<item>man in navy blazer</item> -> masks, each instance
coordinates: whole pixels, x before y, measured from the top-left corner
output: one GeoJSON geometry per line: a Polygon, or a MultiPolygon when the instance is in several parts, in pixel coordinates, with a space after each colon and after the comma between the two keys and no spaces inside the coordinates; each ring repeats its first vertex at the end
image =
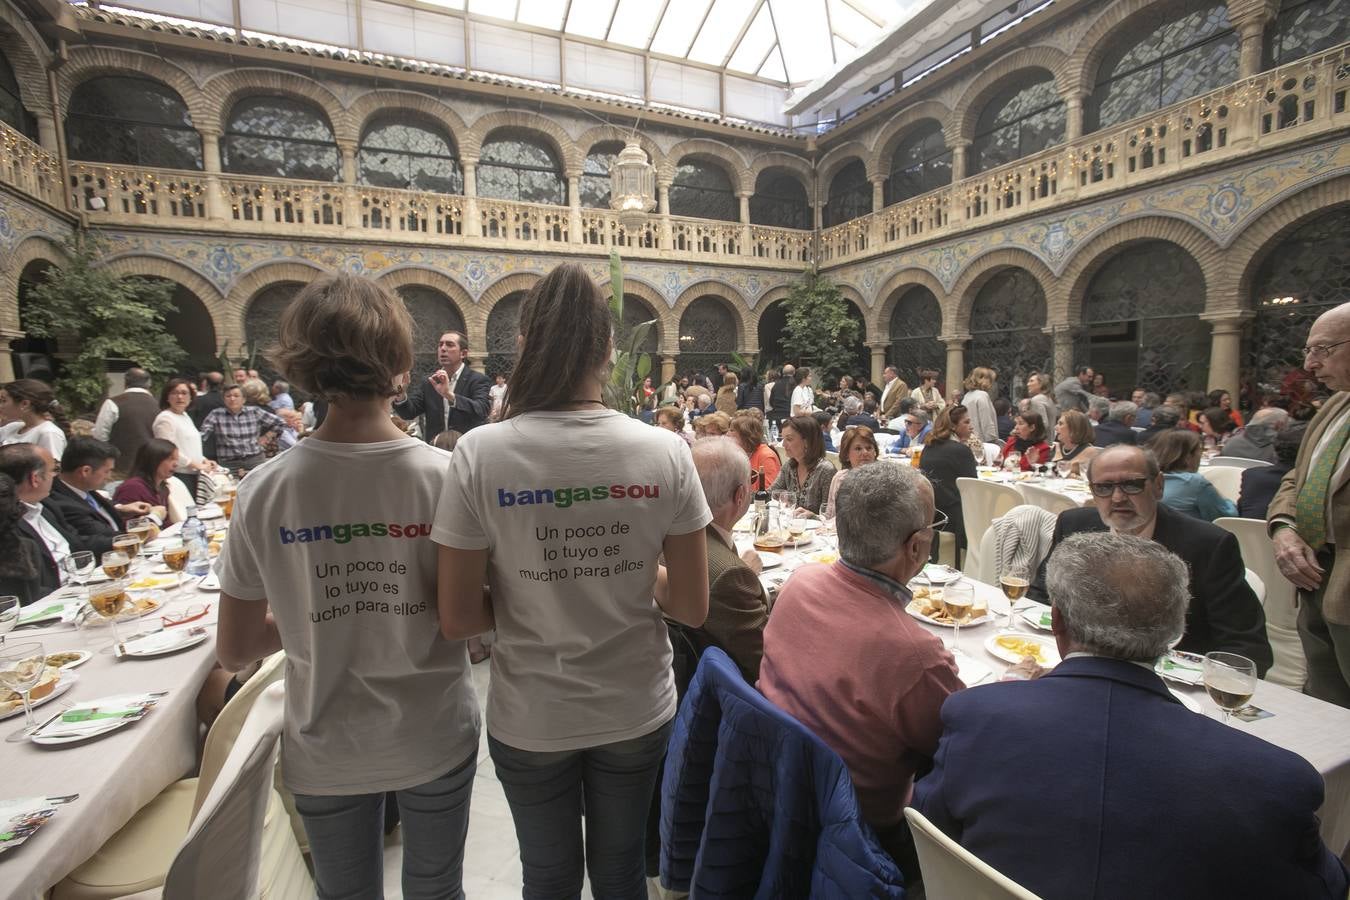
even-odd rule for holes
{"type": "Polygon", "coordinates": [[[1182,632],[1188,600],[1186,564],[1159,544],[1122,533],[1092,533],[1068,537],[1052,558],[1047,574],[1052,602],[1052,628],[1064,662],[1036,681],[991,684],[950,695],[942,709],[943,733],[931,773],[916,783],[913,805],[938,827],[979,858],[1046,900],[1132,900],[1155,897],[1345,898],[1350,882],[1344,867],[1322,842],[1316,812],[1323,802],[1324,786],[1319,773],[1301,757],[1183,706],[1153,671],[1155,661],[1182,632]]]}
{"type": "Polygon", "coordinates": [[[442,334],[438,343],[438,363],[440,368],[419,384],[409,386],[404,397],[393,403],[393,412],[407,421],[422,417],[422,438],[430,444],[441,431],[457,431],[462,434],[473,428],[486,423],[491,409],[490,391],[492,382],[487,376],[473,370],[468,365],[468,338],[460,333],[451,331],[442,334]]]}

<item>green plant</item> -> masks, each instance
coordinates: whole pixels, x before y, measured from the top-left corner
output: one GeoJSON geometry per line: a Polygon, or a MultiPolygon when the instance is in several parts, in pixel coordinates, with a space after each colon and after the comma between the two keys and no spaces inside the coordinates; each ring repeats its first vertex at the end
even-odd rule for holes
{"type": "MultiPolygon", "coordinates": [[[[614,348],[610,378],[603,391],[605,405],[635,418],[640,412],[639,391],[643,381],[651,372],[653,363],[651,355],[639,349],[656,323],[654,319],[640,323],[626,331],[623,324],[624,297],[623,292],[622,262],[617,252],[612,250],[609,257],[610,275],[610,292],[609,305],[614,327],[614,348]]],[[[658,396],[665,389],[664,383],[657,390],[658,396]]]]}
{"type": "MultiPolygon", "coordinates": [[[[811,268],[805,271],[801,279],[793,285],[785,302],[786,317],[781,342],[785,355],[811,367],[817,375],[832,377],[849,372],[856,365],[854,347],[859,338],[859,323],[849,315],[848,304],[837,286],[811,268]]],[[[816,378],[817,385],[825,382],[820,378],[816,378]]]]}
{"type": "Polygon", "coordinates": [[[170,282],[133,277],[122,278],[102,267],[104,248],[95,236],[87,233],[70,238],[65,245],[67,263],[52,270],[44,281],[33,288],[25,322],[26,330],[34,337],[72,339],[78,348],[76,356],[65,364],[64,374],[54,386],[59,399],[72,412],[88,411],[104,397],[107,389],[106,371],[109,359],[128,359],[160,378],[173,372],[188,354],[164,328],[164,316],[175,309],[173,301],[174,286],[170,282]]]}
{"type": "Polygon", "coordinates": [[[238,365],[232,362],[229,353],[229,344],[227,340],[222,347],[218,359],[220,370],[224,374],[227,383],[232,383],[233,372],[235,368],[243,368],[247,370],[256,369],[256,360],[258,349],[256,342],[243,342],[240,347],[240,352],[244,355],[238,365]]]}

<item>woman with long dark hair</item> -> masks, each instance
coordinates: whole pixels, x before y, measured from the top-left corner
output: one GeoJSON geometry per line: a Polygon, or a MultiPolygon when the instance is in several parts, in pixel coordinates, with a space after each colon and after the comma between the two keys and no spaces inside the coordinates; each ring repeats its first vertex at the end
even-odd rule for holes
{"type": "Polygon", "coordinates": [[[171,524],[168,513],[168,479],[172,477],[180,459],[177,447],[171,442],[158,438],[152,438],[139,448],[127,479],[119,484],[113,496],[113,503],[118,506],[142,502],[147,503],[153,508],[163,508],[163,525],[171,524]]]}
{"type": "Polygon", "coordinates": [[[973,424],[965,405],[949,405],[939,413],[922,451],[920,470],[932,483],[936,509],[948,517],[948,530],[955,533],[958,549],[963,549],[966,543],[961,499],[956,480],[962,477],[974,478],[978,476],[975,459],[968,442],[972,434],[973,424]]]}
{"type": "Polygon", "coordinates": [[[0,429],[0,444],[24,442],[43,446],[57,461],[63,455],[69,433],[69,425],[65,415],[50,386],[36,379],[19,379],[0,386],[0,429]]]}
{"type": "Polygon", "coordinates": [[[706,618],[708,601],[705,526],[712,520],[688,448],[677,436],[607,409],[601,399],[611,356],[613,323],[605,300],[584,268],[565,262],[531,288],[520,309],[518,351],[501,422],[473,429],[460,440],[452,459],[431,537],[440,547],[439,603],[442,634],[455,641],[496,628],[488,702],[489,749],[515,821],[527,897],[579,897],[586,866],[596,897],[645,897],[645,821],[676,707],[671,648],[662,614],[697,628],[706,618]]]}

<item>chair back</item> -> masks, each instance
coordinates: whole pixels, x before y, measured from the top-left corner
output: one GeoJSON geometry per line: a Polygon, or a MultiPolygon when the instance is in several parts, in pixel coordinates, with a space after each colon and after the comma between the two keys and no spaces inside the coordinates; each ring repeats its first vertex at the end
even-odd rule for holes
{"type": "Polygon", "coordinates": [[[983,444],[984,450],[984,464],[990,466],[996,466],[1003,450],[1003,446],[997,443],[987,442],[983,444]]]}
{"type": "Polygon", "coordinates": [[[1275,560],[1273,545],[1268,537],[1264,520],[1222,516],[1214,521],[1215,525],[1233,534],[1237,539],[1245,566],[1260,579],[1264,586],[1263,608],[1265,612],[1267,636],[1274,654],[1274,665],[1265,675],[1266,680],[1297,690],[1302,689],[1307,677],[1307,663],[1297,629],[1297,615],[1295,589],[1279,570],[1275,560]]]}
{"type": "Polygon", "coordinates": [[[997,533],[994,526],[986,529],[974,558],[979,567],[973,570],[969,563],[964,571],[977,581],[987,584],[997,585],[999,577],[997,570],[997,533]]]}
{"type": "Polygon", "coordinates": [[[1216,456],[1209,460],[1209,467],[1220,466],[1226,466],[1241,469],[1252,468],[1269,465],[1267,461],[1240,457],[1222,456],[1216,456]]]}
{"type": "Polygon", "coordinates": [[[1039,900],[1038,896],[1005,876],[967,851],[936,827],[914,808],[906,808],[905,813],[915,844],[928,900],[1039,900]]]}
{"type": "Polygon", "coordinates": [[[1260,603],[1264,606],[1266,598],[1266,589],[1263,579],[1249,568],[1245,570],[1245,579],[1260,603]]]}
{"type": "Polygon", "coordinates": [[[957,485],[961,500],[967,548],[963,571],[974,578],[981,567],[980,552],[981,540],[994,519],[1024,502],[1021,494],[1017,489],[1010,486],[977,478],[957,478],[957,485]]]}
{"type": "Polygon", "coordinates": [[[1220,496],[1233,502],[1237,502],[1240,492],[1242,469],[1234,466],[1210,466],[1201,466],[1199,471],[1201,475],[1213,484],[1220,496]]]}
{"type": "Polygon", "coordinates": [[[169,477],[167,484],[168,501],[166,505],[170,522],[181,522],[185,520],[187,506],[195,504],[195,500],[191,495],[183,481],[176,477],[169,477]]]}
{"type": "Polygon", "coordinates": [[[194,817],[201,808],[243,728],[254,705],[267,687],[284,676],[285,652],[277,652],[263,661],[259,669],[226,704],[208,732],[203,752],[193,809],[194,817]]]}
{"type": "Polygon", "coordinates": [[[834,466],[836,471],[842,471],[840,456],[837,452],[828,450],[825,452],[825,456],[834,466]]]}
{"type": "Polygon", "coordinates": [[[272,776],[284,718],[284,684],[273,684],[257,697],[228,755],[202,805],[196,813],[165,878],[164,897],[170,900],[200,896],[205,885],[211,895],[218,900],[251,900],[259,895],[264,819],[272,793],[272,776]]]}
{"type": "Polygon", "coordinates": [[[1059,492],[1055,491],[1030,483],[1020,484],[1020,491],[1026,503],[1046,510],[1056,515],[1064,511],[1078,508],[1078,504],[1072,499],[1059,492]]]}

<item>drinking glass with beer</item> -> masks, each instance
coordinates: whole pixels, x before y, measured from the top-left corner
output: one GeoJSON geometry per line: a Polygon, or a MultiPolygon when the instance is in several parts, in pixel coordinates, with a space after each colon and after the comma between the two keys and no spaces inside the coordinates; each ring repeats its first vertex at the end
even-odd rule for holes
{"type": "Polygon", "coordinates": [[[139,554],[142,541],[134,534],[128,532],[118,534],[113,537],[112,546],[114,550],[124,553],[130,560],[134,560],[139,554]]]}
{"type": "Polygon", "coordinates": [[[1009,630],[1014,630],[1014,609],[1016,602],[1026,595],[1029,588],[1029,573],[1025,567],[1011,566],[1000,575],[1000,586],[1009,603],[1008,615],[1004,627],[1009,630]]]}
{"type": "Polygon", "coordinates": [[[164,565],[176,574],[176,587],[182,588],[182,574],[187,564],[189,557],[189,549],[181,538],[168,539],[162,549],[162,558],[164,565]]]}
{"type": "Polygon", "coordinates": [[[1256,666],[1252,660],[1241,655],[1218,651],[1205,654],[1203,666],[1203,677],[1206,690],[1210,697],[1223,712],[1223,723],[1228,724],[1231,714],[1247,704],[1255,692],[1258,680],[1256,666]]]}
{"type": "Polygon", "coordinates": [[[151,517],[138,517],[130,520],[127,525],[127,531],[136,537],[142,547],[147,543],[158,536],[158,526],[151,517]]]}
{"type": "Polygon", "coordinates": [[[109,578],[114,580],[123,578],[129,573],[131,558],[125,550],[114,549],[104,553],[102,559],[102,569],[109,578]]]}
{"type": "Polygon", "coordinates": [[[974,607],[974,586],[968,581],[964,579],[956,582],[950,582],[943,587],[941,597],[944,611],[953,621],[952,647],[957,648],[960,625],[971,620],[974,607]]]}
{"type": "Polygon", "coordinates": [[[121,644],[116,622],[118,616],[131,607],[132,601],[127,591],[127,581],[123,578],[116,578],[112,581],[100,584],[92,588],[90,592],[89,605],[97,614],[108,621],[113,635],[112,650],[121,644]]]}
{"type": "Polygon", "coordinates": [[[236,495],[232,491],[223,495],[216,501],[227,523],[231,518],[236,495]]]}

